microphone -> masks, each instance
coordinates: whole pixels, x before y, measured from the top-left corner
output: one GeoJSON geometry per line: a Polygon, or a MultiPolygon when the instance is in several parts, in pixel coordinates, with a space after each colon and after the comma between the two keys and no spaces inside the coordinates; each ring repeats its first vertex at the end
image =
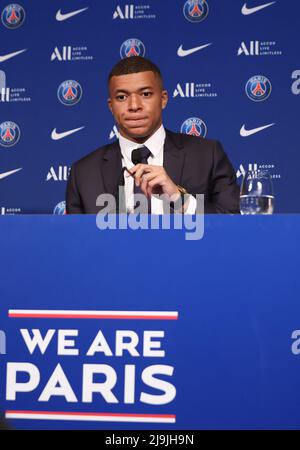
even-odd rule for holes
{"type": "MultiPolygon", "coordinates": [[[[151,152],[146,146],[142,146],[144,147],[137,148],[132,151],[131,155],[131,159],[134,165],[141,163],[142,164],[148,164],[148,158],[151,154],[151,152]]],[[[142,192],[141,187],[134,184],[134,194],[141,194],[142,192]]],[[[151,214],[151,198],[147,198],[148,206],[147,211],[143,211],[148,213],[151,214]]],[[[140,203],[139,200],[138,203],[140,203]]]]}
{"type": "Polygon", "coordinates": [[[131,159],[134,165],[141,163],[144,164],[148,164],[148,159],[151,155],[152,157],[151,151],[145,146],[143,146],[132,150],[131,157],[131,159]]]}
{"type": "Polygon", "coordinates": [[[141,163],[143,158],[140,148],[137,148],[133,150],[131,155],[131,159],[134,165],[141,163]]]}

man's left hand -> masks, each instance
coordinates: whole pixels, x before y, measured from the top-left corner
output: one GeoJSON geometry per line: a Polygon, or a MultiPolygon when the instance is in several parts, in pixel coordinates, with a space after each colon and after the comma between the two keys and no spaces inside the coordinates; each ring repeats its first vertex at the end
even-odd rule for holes
{"type": "Polygon", "coordinates": [[[159,166],[144,164],[138,164],[129,170],[133,176],[134,175],[136,186],[140,186],[141,189],[144,194],[149,197],[156,194],[159,195],[165,194],[171,199],[169,200],[175,201],[179,197],[180,193],[176,185],[169,176],[165,170],[163,166],[159,166]]]}

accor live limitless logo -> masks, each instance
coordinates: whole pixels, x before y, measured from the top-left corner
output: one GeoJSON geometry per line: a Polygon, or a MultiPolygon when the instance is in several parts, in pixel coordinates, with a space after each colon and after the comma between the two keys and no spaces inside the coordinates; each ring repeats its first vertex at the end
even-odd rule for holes
{"type": "Polygon", "coordinates": [[[291,90],[294,95],[299,95],[300,93],[300,69],[293,71],[292,75],[292,79],[295,80],[292,84],[291,90]]]}
{"type": "Polygon", "coordinates": [[[67,181],[70,171],[70,167],[61,165],[57,166],[58,167],[51,166],[48,172],[46,177],[46,181],[67,181]]]}
{"type": "Polygon", "coordinates": [[[187,82],[185,83],[177,83],[176,87],[173,92],[173,98],[179,97],[184,98],[210,97],[211,98],[219,95],[213,91],[211,83],[207,82],[202,83],[196,82],[187,82]]]}
{"type": "Polygon", "coordinates": [[[275,172],[275,165],[271,163],[250,163],[244,166],[242,163],[239,166],[239,168],[236,173],[236,177],[239,178],[244,176],[247,171],[267,170],[269,172],[272,179],[279,179],[281,178],[281,174],[275,172]]]}
{"type": "Polygon", "coordinates": [[[21,208],[11,207],[1,207],[0,210],[0,215],[14,215],[23,213],[21,208]]]}
{"type": "Polygon", "coordinates": [[[265,41],[253,40],[251,41],[245,41],[241,42],[237,52],[237,56],[280,56],[284,53],[276,47],[276,41],[265,41]]]}
{"type": "Polygon", "coordinates": [[[0,215],[3,216],[14,216],[16,214],[22,214],[22,209],[20,208],[12,208],[10,207],[8,208],[4,206],[1,206],[0,211],[0,215]]]}
{"type": "Polygon", "coordinates": [[[139,20],[145,19],[143,20],[150,19],[156,19],[156,15],[150,12],[151,6],[147,4],[140,5],[134,4],[126,4],[121,6],[117,5],[115,11],[114,9],[113,16],[112,15],[113,20],[117,19],[126,20],[124,19],[131,20],[129,19],[134,20],[140,19],[139,20]]]}
{"type": "Polygon", "coordinates": [[[26,89],[22,87],[11,87],[7,86],[6,75],[6,73],[2,70],[0,70],[0,102],[19,102],[26,103],[31,101],[30,97],[26,95],[26,89]]]}
{"type": "Polygon", "coordinates": [[[88,47],[83,45],[73,46],[68,45],[70,46],[67,46],[55,47],[51,55],[51,61],[60,61],[58,62],[67,61],[91,61],[93,60],[93,56],[89,55],[86,54],[88,50],[88,47]]]}

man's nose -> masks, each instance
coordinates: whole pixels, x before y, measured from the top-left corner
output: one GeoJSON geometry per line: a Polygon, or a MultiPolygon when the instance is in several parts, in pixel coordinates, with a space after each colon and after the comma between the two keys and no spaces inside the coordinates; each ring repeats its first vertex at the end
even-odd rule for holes
{"type": "Polygon", "coordinates": [[[142,106],[141,101],[139,95],[135,94],[131,94],[129,97],[128,108],[130,111],[136,111],[140,109],[141,109],[142,106]]]}

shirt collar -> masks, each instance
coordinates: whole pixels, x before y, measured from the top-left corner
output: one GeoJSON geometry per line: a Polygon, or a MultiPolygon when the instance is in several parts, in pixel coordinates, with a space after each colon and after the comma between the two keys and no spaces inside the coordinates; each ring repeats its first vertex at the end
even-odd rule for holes
{"type": "Polygon", "coordinates": [[[131,161],[131,153],[133,149],[145,146],[149,149],[153,156],[153,157],[157,157],[161,151],[164,145],[166,133],[164,128],[162,124],[159,129],[152,135],[142,144],[138,144],[126,138],[119,134],[119,142],[122,156],[131,161]]]}

